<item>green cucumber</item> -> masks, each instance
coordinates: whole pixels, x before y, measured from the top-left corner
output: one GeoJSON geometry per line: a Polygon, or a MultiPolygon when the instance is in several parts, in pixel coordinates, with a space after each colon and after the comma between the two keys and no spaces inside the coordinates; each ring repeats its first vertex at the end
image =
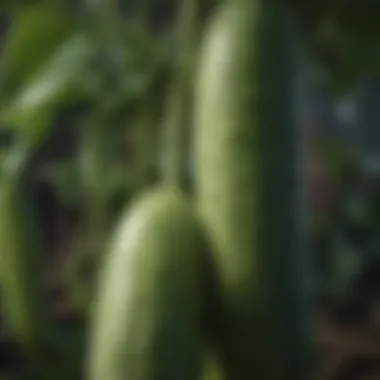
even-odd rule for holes
{"type": "Polygon", "coordinates": [[[0,181],[0,286],[2,294],[2,299],[6,320],[14,339],[31,359],[41,359],[41,355],[52,335],[52,326],[48,311],[47,302],[48,296],[46,290],[46,274],[43,270],[42,244],[36,222],[32,220],[33,214],[23,194],[24,187],[17,175],[10,178],[4,176],[0,181]]]}
{"type": "Polygon", "coordinates": [[[217,9],[204,38],[196,81],[195,110],[195,191],[201,213],[211,238],[215,264],[220,281],[223,313],[220,337],[220,350],[223,357],[222,363],[228,379],[304,379],[309,353],[306,332],[309,284],[305,285],[305,277],[309,276],[308,259],[305,241],[307,231],[303,210],[305,199],[301,169],[302,163],[302,142],[296,109],[298,92],[296,56],[290,19],[280,1],[233,0],[222,3],[217,9]]]}
{"type": "Polygon", "coordinates": [[[98,292],[94,304],[90,337],[87,378],[93,380],[114,380],[131,379],[136,380],[169,379],[194,380],[199,378],[202,364],[202,274],[204,251],[206,245],[203,230],[193,212],[193,206],[175,190],[161,188],[143,195],[132,206],[118,228],[100,275],[98,292]]]}

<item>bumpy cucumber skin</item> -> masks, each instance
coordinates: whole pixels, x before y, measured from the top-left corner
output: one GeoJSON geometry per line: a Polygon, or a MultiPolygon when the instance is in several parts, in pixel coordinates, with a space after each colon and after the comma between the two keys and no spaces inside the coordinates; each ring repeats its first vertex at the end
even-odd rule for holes
{"type": "Polygon", "coordinates": [[[294,61],[284,9],[278,1],[225,1],[218,9],[205,38],[196,82],[195,109],[195,189],[201,213],[209,230],[215,256],[216,270],[219,274],[224,315],[221,343],[224,369],[228,379],[304,379],[308,346],[304,336],[306,316],[303,312],[308,289],[303,287],[303,271],[308,275],[304,264],[306,230],[303,208],[305,201],[302,179],[302,142],[297,118],[294,61]]]}
{"type": "Polygon", "coordinates": [[[46,284],[42,253],[42,244],[36,222],[33,218],[33,213],[23,194],[23,185],[19,179],[12,178],[0,181],[0,284],[7,323],[15,340],[31,358],[36,355],[35,359],[40,359],[39,356],[46,347],[47,341],[51,336],[51,322],[48,316],[46,284]]]}
{"type": "Polygon", "coordinates": [[[202,236],[203,230],[192,212],[192,206],[175,190],[158,189],[144,195],[134,204],[120,224],[100,277],[98,297],[93,310],[93,320],[89,350],[88,376],[89,380],[120,380],[124,379],[145,380],[166,380],[170,379],[191,380],[199,378],[202,360],[201,326],[202,322],[202,292],[201,283],[205,241],[202,236]]]}

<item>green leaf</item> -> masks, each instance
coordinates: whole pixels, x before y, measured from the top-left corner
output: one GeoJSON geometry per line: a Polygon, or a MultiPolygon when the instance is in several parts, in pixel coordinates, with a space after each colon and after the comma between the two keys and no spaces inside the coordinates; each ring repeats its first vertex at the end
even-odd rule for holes
{"type": "Polygon", "coordinates": [[[47,133],[57,110],[68,102],[72,102],[83,98],[86,94],[84,80],[86,77],[86,72],[93,56],[94,46],[87,38],[81,35],[76,35],[63,43],[52,56],[29,81],[16,97],[0,111],[0,122],[13,128],[20,132],[22,137],[27,139],[32,145],[39,142],[47,133]]]}
{"type": "Polygon", "coordinates": [[[0,62],[0,92],[4,96],[13,92],[28,79],[32,76],[35,72],[49,57],[62,42],[71,34],[76,31],[76,20],[73,15],[67,14],[56,9],[45,5],[38,4],[36,5],[27,7],[16,14],[11,23],[10,29],[7,33],[0,62]]]}

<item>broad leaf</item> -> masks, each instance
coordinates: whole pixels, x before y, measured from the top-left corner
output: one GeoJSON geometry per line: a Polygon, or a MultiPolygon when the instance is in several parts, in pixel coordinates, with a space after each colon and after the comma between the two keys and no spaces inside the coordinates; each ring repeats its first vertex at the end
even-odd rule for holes
{"type": "Polygon", "coordinates": [[[14,91],[28,79],[35,74],[36,70],[45,62],[60,44],[71,34],[75,31],[76,21],[73,15],[67,14],[52,7],[45,6],[39,5],[30,6],[17,13],[11,23],[10,29],[7,34],[4,43],[3,51],[0,61],[0,92],[5,97],[14,91]]]}
{"type": "Polygon", "coordinates": [[[32,145],[39,142],[46,134],[57,110],[67,102],[72,102],[80,99],[85,95],[83,79],[86,79],[86,72],[93,56],[94,48],[91,42],[85,37],[81,35],[76,35],[63,43],[52,56],[28,82],[17,95],[0,112],[0,123],[7,125],[20,132],[23,137],[27,138],[32,145]]]}

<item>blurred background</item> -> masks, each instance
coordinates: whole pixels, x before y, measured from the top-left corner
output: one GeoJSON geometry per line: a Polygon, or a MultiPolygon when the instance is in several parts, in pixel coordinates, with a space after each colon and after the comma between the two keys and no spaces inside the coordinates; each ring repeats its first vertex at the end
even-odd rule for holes
{"type": "MultiPolygon", "coordinates": [[[[23,189],[33,205],[43,239],[43,248],[55,317],[78,342],[97,262],[97,255],[120,212],[137,191],[154,182],[157,177],[161,143],[160,130],[164,96],[179,60],[181,24],[176,18],[180,2],[175,0],[97,1],[62,0],[40,1],[2,0],[0,6],[0,149],[1,171],[17,166],[23,173],[23,189]]],[[[306,131],[308,186],[313,223],[310,235],[313,257],[316,328],[311,333],[318,348],[317,379],[380,379],[380,21],[380,4],[375,1],[287,1],[295,14],[302,39],[300,51],[303,61],[304,75],[301,102],[303,126],[306,131]]],[[[0,374],[15,374],[21,367],[17,347],[8,333],[6,320],[0,326],[0,374]]],[[[200,31],[218,0],[203,0],[200,10],[200,31]]],[[[191,154],[185,171],[190,190],[192,185],[191,154]]]]}

